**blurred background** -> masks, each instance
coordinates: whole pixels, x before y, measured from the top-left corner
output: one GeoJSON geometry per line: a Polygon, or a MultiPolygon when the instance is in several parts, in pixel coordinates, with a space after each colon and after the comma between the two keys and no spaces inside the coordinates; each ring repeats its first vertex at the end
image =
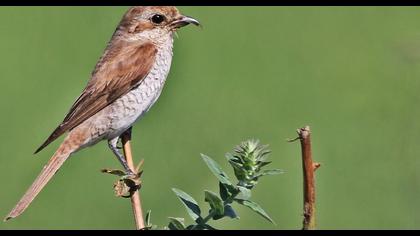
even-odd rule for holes
{"type": "MultiPolygon", "coordinates": [[[[314,159],[323,165],[316,173],[317,199],[317,221],[319,229],[420,229],[420,107],[420,7],[179,7],[181,11],[200,20],[205,28],[187,27],[179,31],[179,38],[175,40],[173,65],[166,86],[158,102],[134,128],[133,147],[136,159],[145,158],[142,194],[143,210],[152,209],[152,222],[160,226],[168,225],[168,216],[184,217],[191,224],[188,215],[170,188],[175,187],[188,192],[205,207],[203,189],[218,190],[217,182],[200,157],[199,153],[205,153],[220,163],[228,173],[233,174],[223,155],[240,142],[249,138],[257,138],[272,148],[271,167],[286,170],[284,175],[264,177],[256,187],[252,199],[260,204],[278,224],[272,225],[245,207],[237,206],[241,220],[224,219],[211,225],[224,229],[300,229],[302,218],[302,174],[299,144],[284,141],[296,137],[296,129],[309,124],[312,129],[314,159]]],[[[62,137],[36,156],[31,154],[61,121],[86,84],[91,72],[127,7],[0,7],[0,107],[1,113],[0,162],[2,186],[0,193],[0,216],[5,216],[29,186],[60,143],[62,137]]],[[[0,229],[134,229],[130,201],[114,197],[112,185],[116,177],[99,173],[101,168],[121,168],[107,147],[106,141],[73,155],[22,216],[7,223],[0,223],[0,229]]]]}

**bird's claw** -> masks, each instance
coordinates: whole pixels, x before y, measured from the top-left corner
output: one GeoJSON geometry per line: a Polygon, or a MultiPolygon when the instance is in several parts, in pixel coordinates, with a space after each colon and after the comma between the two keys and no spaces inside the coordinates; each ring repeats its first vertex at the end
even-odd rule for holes
{"type": "Polygon", "coordinates": [[[143,172],[144,171],[140,170],[141,167],[143,163],[143,159],[139,164],[136,169],[137,174],[130,170],[125,171],[117,169],[102,169],[101,172],[116,175],[121,177],[114,183],[114,189],[115,195],[118,197],[130,198],[135,192],[141,188],[141,179],[140,179],[143,172]]]}

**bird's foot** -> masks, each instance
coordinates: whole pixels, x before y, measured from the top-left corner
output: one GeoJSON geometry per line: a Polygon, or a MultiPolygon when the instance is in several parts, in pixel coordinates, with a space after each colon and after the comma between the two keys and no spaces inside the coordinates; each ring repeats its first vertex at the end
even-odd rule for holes
{"type": "Polygon", "coordinates": [[[141,167],[143,163],[143,159],[139,164],[136,169],[137,174],[130,170],[125,170],[125,171],[117,169],[102,169],[101,172],[116,175],[121,177],[114,183],[114,191],[116,196],[121,197],[128,198],[132,196],[135,192],[141,188],[141,179],[140,179],[143,172],[144,171],[140,170],[141,167]]]}

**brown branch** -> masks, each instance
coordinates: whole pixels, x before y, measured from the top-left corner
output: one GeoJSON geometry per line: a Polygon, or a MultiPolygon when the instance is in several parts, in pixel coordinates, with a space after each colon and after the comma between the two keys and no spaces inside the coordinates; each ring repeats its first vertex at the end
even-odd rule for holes
{"type": "Polygon", "coordinates": [[[303,222],[303,230],[312,230],[316,228],[315,199],[315,178],[314,174],[315,170],[320,167],[320,163],[314,163],[312,159],[311,142],[311,134],[309,126],[305,126],[297,131],[301,145],[302,159],[303,175],[304,205],[303,212],[304,217],[303,222]]]}
{"type": "MultiPolygon", "coordinates": [[[[142,209],[139,191],[137,190],[132,194],[131,198],[131,202],[137,231],[145,228],[142,209]]],[[[137,173],[137,171],[134,165],[133,160],[131,147],[130,143],[131,137],[131,129],[130,129],[123,134],[121,139],[123,146],[124,155],[127,161],[127,163],[131,170],[135,173],[137,173]]]]}

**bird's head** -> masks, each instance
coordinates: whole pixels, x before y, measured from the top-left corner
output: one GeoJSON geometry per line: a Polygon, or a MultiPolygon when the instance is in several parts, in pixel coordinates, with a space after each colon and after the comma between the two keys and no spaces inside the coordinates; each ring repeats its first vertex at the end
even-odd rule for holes
{"type": "Polygon", "coordinates": [[[125,14],[119,26],[119,32],[125,34],[125,38],[131,41],[138,40],[145,40],[160,41],[169,36],[172,37],[172,33],[184,26],[191,24],[198,26],[201,24],[198,21],[190,17],[182,15],[176,7],[164,6],[137,6],[135,7],[131,7],[125,14]]]}

